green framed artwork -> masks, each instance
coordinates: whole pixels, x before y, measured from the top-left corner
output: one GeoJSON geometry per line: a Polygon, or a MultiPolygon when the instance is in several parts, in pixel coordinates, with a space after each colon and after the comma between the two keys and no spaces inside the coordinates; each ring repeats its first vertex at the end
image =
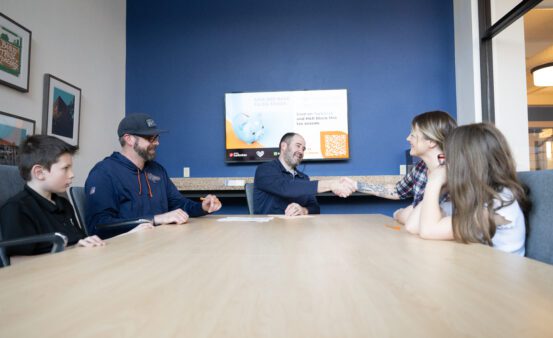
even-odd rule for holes
{"type": "Polygon", "coordinates": [[[30,58],[31,46],[31,31],[22,26],[0,12],[0,83],[22,92],[29,92],[29,87],[30,58]]]}

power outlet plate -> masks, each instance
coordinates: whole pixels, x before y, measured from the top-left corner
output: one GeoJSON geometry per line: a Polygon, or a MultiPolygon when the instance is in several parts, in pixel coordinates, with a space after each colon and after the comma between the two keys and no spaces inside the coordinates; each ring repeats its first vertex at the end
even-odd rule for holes
{"type": "Polygon", "coordinates": [[[190,177],[190,168],[188,167],[184,167],[183,170],[183,177],[190,177]]]}
{"type": "Polygon", "coordinates": [[[400,175],[406,175],[406,165],[400,165],[399,171],[400,173],[400,175]]]}
{"type": "Polygon", "coordinates": [[[236,186],[243,187],[245,184],[246,183],[245,180],[241,179],[229,179],[225,180],[225,185],[228,186],[236,186]]]}

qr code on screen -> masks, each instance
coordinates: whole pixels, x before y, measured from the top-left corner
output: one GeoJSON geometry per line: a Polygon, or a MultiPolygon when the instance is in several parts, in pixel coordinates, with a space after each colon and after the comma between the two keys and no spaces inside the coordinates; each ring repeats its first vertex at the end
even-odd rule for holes
{"type": "Polygon", "coordinates": [[[324,152],[327,157],[342,157],[347,155],[347,135],[324,135],[324,143],[325,147],[324,152]]]}

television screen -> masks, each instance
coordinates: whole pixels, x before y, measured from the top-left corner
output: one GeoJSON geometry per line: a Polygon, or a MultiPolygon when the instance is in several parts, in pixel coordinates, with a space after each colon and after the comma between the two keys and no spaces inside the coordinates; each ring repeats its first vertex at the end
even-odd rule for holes
{"type": "Polygon", "coordinates": [[[306,139],[306,150],[304,154],[304,160],[341,160],[349,158],[347,90],[314,90],[271,92],[225,93],[226,141],[226,162],[257,162],[271,160],[279,156],[279,141],[286,132],[297,132],[306,139]]]}

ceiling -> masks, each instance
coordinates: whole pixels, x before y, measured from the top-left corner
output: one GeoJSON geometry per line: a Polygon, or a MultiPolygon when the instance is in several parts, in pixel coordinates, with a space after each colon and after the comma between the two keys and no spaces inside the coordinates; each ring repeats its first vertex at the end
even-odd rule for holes
{"type": "Polygon", "coordinates": [[[527,86],[528,100],[528,105],[553,105],[553,87],[534,87],[533,80],[530,70],[535,67],[549,62],[553,62],[553,0],[544,0],[537,7],[527,13],[524,17],[526,61],[527,86]]]}

